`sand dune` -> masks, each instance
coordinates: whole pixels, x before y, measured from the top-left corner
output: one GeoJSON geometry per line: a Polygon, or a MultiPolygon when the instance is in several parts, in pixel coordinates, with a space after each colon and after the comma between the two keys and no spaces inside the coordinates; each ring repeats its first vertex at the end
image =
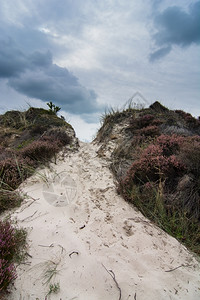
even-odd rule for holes
{"type": "Polygon", "coordinates": [[[200,263],[179,242],[159,229],[127,203],[117,194],[112,173],[108,170],[107,161],[97,156],[98,145],[81,143],[79,151],[64,158],[60,157],[56,164],[51,164],[51,169],[45,169],[27,180],[22,187],[27,196],[22,206],[12,215],[13,219],[17,218],[19,225],[28,229],[29,257],[26,264],[18,266],[18,276],[8,300],[34,300],[55,299],[70,300],[74,299],[85,300],[132,300],[193,299],[200,299],[200,263]],[[50,291],[50,284],[59,284],[60,290],[56,293],[52,292],[47,296],[50,291]]]}

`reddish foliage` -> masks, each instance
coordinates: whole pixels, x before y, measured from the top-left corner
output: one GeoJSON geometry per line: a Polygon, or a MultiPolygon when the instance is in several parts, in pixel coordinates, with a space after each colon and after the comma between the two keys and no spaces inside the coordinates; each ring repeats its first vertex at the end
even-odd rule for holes
{"type": "Polygon", "coordinates": [[[14,232],[15,234],[15,230],[8,221],[6,222],[4,222],[0,221],[0,258],[8,260],[11,260],[15,251],[15,247],[16,243],[15,238],[14,232]]]}
{"type": "Polygon", "coordinates": [[[1,184],[4,188],[9,189],[9,188],[14,189],[18,187],[22,182],[25,179],[30,175],[30,171],[29,166],[33,167],[33,163],[30,159],[26,158],[19,158],[19,156],[17,160],[17,158],[8,158],[4,160],[0,161],[0,176],[1,184]]]}
{"type": "Polygon", "coordinates": [[[17,249],[16,250],[16,245],[15,230],[8,221],[4,222],[0,221],[0,291],[6,290],[7,286],[16,278],[16,273],[14,265],[9,261],[12,261],[14,255],[17,249]]]}
{"type": "Polygon", "coordinates": [[[22,197],[20,195],[17,191],[12,191],[1,189],[0,190],[0,213],[1,213],[6,210],[11,208],[16,207],[20,205],[22,201],[22,197]]]}
{"type": "Polygon", "coordinates": [[[144,115],[138,118],[132,118],[130,122],[130,126],[133,128],[138,128],[138,129],[149,126],[149,125],[152,124],[153,119],[154,121],[154,116],[149,114],[145,114],[147,115],[144,115]]]}
{"type": "Polygon", "coordinates": [[[140,128],[145,127],[150,125],[154,119],[154,116],[150,114],[145,114],[147,115],[144,115],[137,119],[137,123],[140,128]]]}
{"type": "Polygon", "coordinates": [[[184,140],[181,146],[181,150],[179,154],[180,159],[186,164],[188,171],[188,172],[192,172],[198,179],[200,172],[200,136],[192,136],[194,137],[189,137],[184,140]]]}
{"type": "Polygon", "coordinates": [[[162,134],[157,138],[156,143],[157,144],[161,147],[164,155],[167,156],[172,155],[172,154],[177,152],[180,148],[180,147],[183,143],[185,139],[186,138],[179,136],[175,135],[169,136],[171,135],[166,135],[162,134]]]}
{"type": "Polygon", "coordinates": [[[3,148],[0,144],[0,161],[14,156],[14,151],[10,150],[11,149],[6,149],[4,146],[3,148]]]}
{"type": "Polygon", "coordinates": [[[67,133],[63,130],[55,129],[57,130],[53,129],[54,130],[50,130],[45,134],[47,135],[42,136],[42,140],[44,141],[48,141],[52,142],[52,141],[56,142],[59,147],[62,147],[70,143],[71,141],[71,139],[67,133]]]}
{"type": "Polygon", "coordinates": [[[190,113],[187,113],[181,110],[175,110],[175,112],[181,116],[186,122],[189,126],[190,127],[195,128],[199,126],[200,126],[200,124],[199,120],[194,118],[190,113]]]}
{"type": "Polygon", "coordinates": [[[157,145],[149,145],[143,152],[140,159],[138,160],[133,163],[131,168],[128,173],[132,176],[134,175],[135,180],[144,183],[150,181],[156,181],[160,179],[158,178],[165,178],[172,177],[176,175],[184,170],[184,165],[179,161],[175,155],[172,155],[168,157],[164,156],[163,153],[162,148],[157,145]]]}
{"type": "Polygon", "coordinates": [[[158,135],[159,134],[159,130],[158,126],[154,125],[149,125],[149,126],[142,128],[138,130],[137,129],[137,134],[147,136],[151,136],[153,137],[158,135]]]}
{"type": "Polygon", "coordinates": [[[7,260],[1,259],[0,260],[0,291],[5,291],[10,283],[15,279],[16,279],[17,275],[16,276],[16,271],[15,267],[13,263],[9,264],[7,260]]]}
{"type": "Polygon", "coordinates": [[[21,153],[22,157],[26,158],[27,157],[32,160],[40,162],[44,162],[48,160],[54,156],[59,150],[59,147],[57,143],[56,143],[54,139],[53,141],[35,141],[21,150],[21,153]]]}

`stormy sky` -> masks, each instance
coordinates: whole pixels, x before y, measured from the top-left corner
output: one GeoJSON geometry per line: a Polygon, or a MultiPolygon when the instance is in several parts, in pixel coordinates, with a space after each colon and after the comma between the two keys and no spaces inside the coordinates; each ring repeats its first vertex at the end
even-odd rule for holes
{"type": "MultiPolygon", "coordinates": [[[[129,0],[6,0],[0,0],[0,114],[9,109],[27,109],[29,105],[47,108],[46,102],[51,101],[62,108],[61,113],[73,126],[81,140],[90,140],[95,134],[99,125],[99,119],[105,109],[111,107],[120,108],[137,92],[141,93],[145,100],[145,104],[150,104],[157,100],[171,109],[182,109],[196,116],[200,115],[200,53],[200,1],[184,0],[147,0],[141,1],[129,0]]],[[[142,101],[138,93],[134,101],[142,101]]]]}

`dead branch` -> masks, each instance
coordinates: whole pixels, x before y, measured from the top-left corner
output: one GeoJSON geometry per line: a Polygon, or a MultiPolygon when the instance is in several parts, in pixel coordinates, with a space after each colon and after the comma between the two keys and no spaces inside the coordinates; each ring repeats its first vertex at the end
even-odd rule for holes
{"type": "Polygon", "coordinates": [[[29,207],[36,201],[40,199],[39,198],[35,199],[33,197],[27,196],[33,199],[32,200],[29,204],[26,205],[26,203],[24,207],[21,207],[23,208],[19,211],[22,212],[29,207]]]}
{"type": "Polygon", "coordinates": [[[190,267],[192,265],[182,265],[184,264],[181,265],[169,270],[164,271],[166,272],[171,272],[181,267],[190,267]]]}
{"type": "Polygon", "coordinates": [[[36,210],[32,215],[27,217],[20,221],[23,222],[28,219],[34,216],[37,212],[36,210]]]}
{"type": "Polygon", "coordinates": [[[119,300],[121,300],[121,288],[119,286],[118,282],[116,281],[115,274],[112,270],[108,270],[102,263],[102,265],[109,275],[111,276],[115,283],[119,291],[119,300]]]}
{"type": "Polygon", "coordinates": [[[79,255],[79,252],[76,251],[72,251],[69,255],[70,259],[72,255],[75,254],[79,255]]]}
{"type": "Polygon", "coordinates": [[[42,245],[39,244],[38,246],[43,247],[47,247],[50,248],[55,246],[52,244],[48,245],[50,246],[42,245]]]}

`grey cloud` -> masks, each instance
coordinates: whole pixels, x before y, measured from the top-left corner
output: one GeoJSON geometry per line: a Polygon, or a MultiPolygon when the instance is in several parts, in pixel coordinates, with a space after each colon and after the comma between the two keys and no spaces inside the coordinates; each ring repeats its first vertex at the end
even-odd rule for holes
{"type": "Polygon", "coordinates": [[[74,114],[84,114],[96,112],[102,109],[97,102],[97,96],[94,91],[89,90],[82,86],[74,75],[65,68],[60,67],[52,62],[52,55],[50,51],[45,52],[35,51],[30,54],[26,54],[17,48],[16,44],[10,39],[1,41],[0,58],[0,77],[8,80],[8,85],[18,92],[27,96],[45,101],[52,101],[66,110],[74,114]]]}
{"type": "Polygon", "coordinates": [[[42,53],[38,51],[33,52],[31,55],[25,55],[22,51],[17,48],[15,44],[12,40],[8,38],[8,39],[4,40],[0,40],[1,47],[0,50],[0,78],[7,78],[11,77],[18,76],[22,73],[27,69],[37,68],[38,67],[43,68],[47,67],[52,64],[52,56],[49,50],[45,53],[42,53]]]}
{"type": "Polygon", "coordinates": [[[38,71],[29,71],[23,74],[22,76],[10,79],[9,84],[12,87],[17,91],[31,97],[40,99],[44,101],[51,101],[61,106],[62,109],[74,114],[82,114],[96,112],[101,108],[97,104],[96,99],[97,97],[94,91],[87,90],[86,88],[80,85],[76,77],[71,74],[67,69],[53,65],[47,69],[42,70],[38,71]]]}
{"type": "Polygon", "coordinates": [[[197,2],[189,6],[189,11],[187,12],[183,11],[180,7],[174,6],[170,7],[166,9],[160,14],[156,13],[154,20],[155,26],[158,31],[153,37],[155,43],[159,49],[154,52],[150,55],[150,60],[154,61],[159,58],[168,54],[172,48],[173,44],[182,47],[190,46],[191,44],[195,44],[199,45],[200,43],[200,1],[197,2]]]}
{"type": "Polygon", "coordinates": [[[33,66],[43,67],[47,67],[51,65],[52,63],[52,55],[50,51],[45,52],[47,53],[42,53],[38,51],[36,51],[30,55],[29,58],[30,61],[33,66]]]}
{"type": "Polygon", "coordinates": [[[16,76],[25,70],[27,61],[26,57],[20,50],[16,49],[11,39],[6,39],[8,40],[0,40],[1,47],[0,50],[0,77],[7,78],[7,77],[16,76]]]}
{"type": "Polygon", "coordinates": [[[162,48],[161,48],[150,55],[150,61],[153,62],[156,60],[160,59],[169,53],[171,50],[172,49],[171,46],[167,46],[162,48]]]}

